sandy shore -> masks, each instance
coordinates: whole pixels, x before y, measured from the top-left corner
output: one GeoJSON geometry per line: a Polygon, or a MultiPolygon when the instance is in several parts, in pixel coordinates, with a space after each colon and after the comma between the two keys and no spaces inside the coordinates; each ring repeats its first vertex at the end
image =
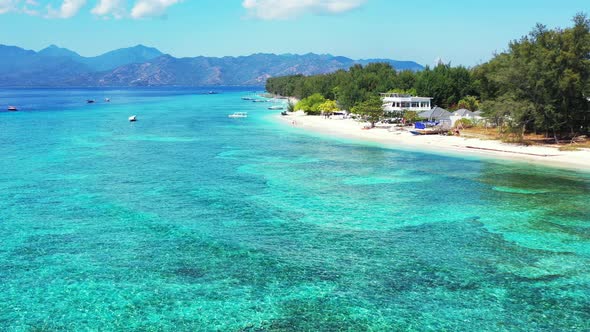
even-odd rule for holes
{"type": "Polygon", "coordinates": [[[308,116],[293,114],[279,117],[282,122],[295,128],[312,131],[317,133],[350,139],[370,141],[394,148],[432,152],[440,154],[471,155],[539,164],[548,166],[586,171],[590,171],[590,149],[584,149],[577,151],[559,151],[556,147],[540,146],[525,146],[503,143],[499,141],[449,136],[436,135],[416,136],[405,130],[390,130],[386,128],[374,128],[366,131],[362,128],[367,124],[350,119],[341,120],[335,119],[326,119],[320,116],[308,116]]]}

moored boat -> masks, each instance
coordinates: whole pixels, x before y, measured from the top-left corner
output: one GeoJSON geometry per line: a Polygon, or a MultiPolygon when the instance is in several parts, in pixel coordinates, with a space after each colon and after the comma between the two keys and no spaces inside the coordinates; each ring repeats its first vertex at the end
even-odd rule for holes
{"type": "Polygon", "coordinates": [[[88,104],[95,103],[95,100],[89,99],[87,101],[88,104]]]}
{"type": "Polygon", "coordinates": [[[409,131],[414,135],[427,135],[442,134],[448,132],[448,129],[445,129],[440,123],[436,122],[416,122],[414,126],[414,129],[409,131]]]}
{"type": "Polygon", "coordinates": [[[134,116],[131,116],[128,118],[130,122],[134,122],[138,120],[137,119],[136,115],[132,115],[134,116]]]}
{"type": "Polygon", "coordinates": [[[414,135],[429,135],[442,134],[448,131],[437,129],[425,129],[423,130],[410,130],[410,134],[411,133],[414,135]]]}
{"type": "Polygon", "coordinates": [[[284,108],[284,106],[282,106],[276,105],[278,106],[273,106],[267,108],[270,110],[283,110],[284,108]]]}
{"type": "Polygon", "coordinates": [[[18,111],[18,108],[15,106],[8,106],[7,110],[10,111],[18,111]]]}
{"type": "Polygon", "coordinates": [[[247,112],[236,112],[227,116],[230,118],[247,118],[247,112]]]}

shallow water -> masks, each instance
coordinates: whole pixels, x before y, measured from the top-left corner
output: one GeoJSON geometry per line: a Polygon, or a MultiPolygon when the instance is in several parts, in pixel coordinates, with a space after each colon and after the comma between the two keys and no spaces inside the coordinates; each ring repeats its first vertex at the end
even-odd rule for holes
{"type": "Polygon", "coordinates": [[[187,89],[141,90],[51,90],[0,90],[0,103],[26,105],[20,113],[0,112],[0,240],[0,330],[187,330],[259,331],[344,330],[487,331],[510,330],[590,330],[590,175],[536,166],[499,163],[387,149],[307,135],[276,124],[263,104],[239,100],[251,92],[228,89],[217,95],[203,95],[187,89]],[[249,111],[248,119],[229,119],[226,115],[238,111],[249,111]],[[111,103],[84,104],[85,99],[111,97],[111,103]],[[139,122],[129,124],[127,117],[137,113],[139,122]]]}

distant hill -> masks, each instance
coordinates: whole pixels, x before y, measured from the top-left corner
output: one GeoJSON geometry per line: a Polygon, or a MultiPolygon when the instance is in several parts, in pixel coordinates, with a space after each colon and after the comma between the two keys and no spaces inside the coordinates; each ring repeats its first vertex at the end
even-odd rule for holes
{"type": "Polygon", "coordinates": [[[0,45],[0,86],[48,87],[83,86],[193,86],[216,85],[263,85],[269,77],[298,74],[311,75],[334,72],[343,69],[347,69],[355,64],[365,65],[374,62],[384,62],[389,63],[398,70],[422,70],[424,66],[412,61],[400,61],[388,59],[377,59],[355,60],[345,57],[326,54],[322,55],[310,53],[304,55],[286,54],[279,55],[262,53],[236,57],[202,57],[176,58],[161,52],[157,49],[141,45],[116,50],[94,57],[84,57],[73,51],[53,45],[36,52],[13,46],[0,45]]]}
{"type": "Polygon", "coordinates": [[[143,46],[144,45],[138,45],[133,47],[120,49],[108,52],[99,56],[86,58],[82,61],[97,71],[105,71],[114,69],[128,64],[141,63],[152,60],[165,54],[155,48],[143,46]]]}
{"type": "Polygon", "coordinates": [[[59,47],[55,45],[52,45],[38,52],[37,55],[42,57],[63,58],[67,58],[88,66],[89,69],[93,71],[105,71],[112,70],[118,67],[130,64],[145,62],[156,58],[164,54],[157,49],[140,45],[128,48],[117,49],[95,57],[82,57],[77,53],[68,49],[59,47]]]}
{"type": "Polygon", "coordinates": [[[38,52],[37,54],[42,56],[61,57],[66,57],[79,60],[81,60],[84,58],[75,52],[65,48],[61,48],[53,44],[48,47],[38,52]]]}

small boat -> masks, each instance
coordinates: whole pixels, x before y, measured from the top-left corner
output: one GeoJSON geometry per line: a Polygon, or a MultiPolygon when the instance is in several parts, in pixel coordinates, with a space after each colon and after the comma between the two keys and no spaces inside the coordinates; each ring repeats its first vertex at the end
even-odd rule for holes
{"type": "Polygon", "coordinates": [[[7,110],[10,111],[18,111],[18,108],[15,106],[8,106],[7,110]]]}
{"type": "Polygon", "coordinates": [[[131,116],[127,119],[131,122],[133,122],[137,121],[137,119],[136,115],[132,115],[134,116],[131,116]]]}
{"type": "Polygon", "coordinates": [[[230,118],[247,118],[247,112],[236,112],[227,116],[230,118]]]}
{"type": "Polygon", "coordinates": [[[409,132],[414,135],[430,135],[443,134],[449,131],[439,128],[428,128],[426,129],[420,129],[410,130],[409,132]]]}
{"type": "Polygon", "coordinates": [[[270,110],[282,110],[285,108],[282,106],[272,106],[267,108],[270,110]]]}
{"type": "Polygon", "coordinates": [[[252,101],[256,103],[265,102],[267,102],[267,100],[257,99],[253,99],[252,101]]]}
{"type": "Polygon", "coordinates": [[[95,103],[95,100],[89,99],[87,101],[88,104],[95,103]]]}
{"type": "Polygon", "coordinates": [[[448,130],[444,129],[442,125],[438,122],[434,122],[429,121],[425,122],[416,122],[414,125],[414,129],[409,131],[414,135],[429,135],[442,134],[448,132],[448,130]]]}
{"type": "Polygon", "coordinates": [[[243,97],[241,98],[242,100],[251,101],[255,99],[251,97],[250,97],[243,97]]]}
{"type": "Polygon", "coordinates": [[[283,116],[287,116],[288,115],[287,111],[282,111],[284,112],[281,112],[282,117],[283,116]]]}
{"type": "Polygon", "coordinates": [[[110,102],[111,101],[110,98],[105,98],[104,101],[106,102],[110,102]]]}
{"type": "Polygon", "coordinates": [[[210,91],[206,93],[210,95],[218,94],[218,92],[214,91],[210,91]]]}

